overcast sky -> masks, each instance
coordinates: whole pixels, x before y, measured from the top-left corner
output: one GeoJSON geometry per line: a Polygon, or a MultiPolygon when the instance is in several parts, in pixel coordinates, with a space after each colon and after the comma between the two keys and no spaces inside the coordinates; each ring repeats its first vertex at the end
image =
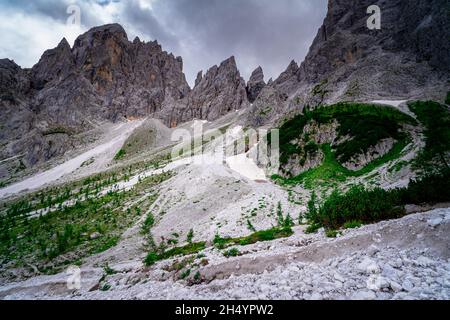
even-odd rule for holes
{"type": "Polygon", "coordinates": [[[0,0],[0,58],[10,58],[23,67],[31,67],[36,63],[45,50],[56,46],[63,37],[67,38],[72,45],[77,36],[94,26],[115,22],[122,24],[127,32],[130,40],[137,36],[146,41],[157,39],[165,50],[183,57],[186,76],[188,81],[192,85],[199,70],[205,70],[234,54],[239,68],[246,81],[254,69],[260,65],[264,68],[266,81],[271,77],[276,78],[288,65],[292,58],[300,63],[306,54],[311,43],[326,14],[327,0],[77,0],[0,0]],[[67,24],[68,9],[71,4],[78,5],[81,13],[80,25],[67,24]]]}

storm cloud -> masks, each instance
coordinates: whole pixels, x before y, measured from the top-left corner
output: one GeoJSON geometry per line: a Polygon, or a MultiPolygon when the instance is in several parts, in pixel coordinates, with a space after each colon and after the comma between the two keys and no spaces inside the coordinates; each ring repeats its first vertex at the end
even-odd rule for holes
{"type": "Polygon", "coordinates": [[[141,0],[81,0],[77,1],[69,0],[5,0],[0,3],[0,30],[2,37],[0,44],[0,58],[11,58],[24,67],[30,67],[37,62],[44,50],[56,46],[63,36],[73,43],[77,35],[94,26],[115,22],[122,24],[126,30],[130,39],[138,36],[143,40],[158,40],[165,50],[183,58],[185,72],[191,86],[199,69],[205,71],[211,66],[219,63],[231,55],[235,56],[242,75],[247,79],[252,71],[259,66],[263,67],[267,80],[271,77],[276,78],[287,66],[291,60],[302,61],[326,14],[327,0],[141,0]],[[70,4],[78,5],[81,10],[81,26],[71,26],[66,23],[68,16],[67,9],[70,4]]]}

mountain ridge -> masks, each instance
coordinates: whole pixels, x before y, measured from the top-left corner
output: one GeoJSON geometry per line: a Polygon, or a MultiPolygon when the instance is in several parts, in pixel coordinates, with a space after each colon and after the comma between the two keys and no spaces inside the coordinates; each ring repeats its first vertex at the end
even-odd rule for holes
{"type": "Polygon", "coordinates": [[[158,118],[171,128],[193,119],[215,120],[231,111],[246,110],[242,123],[250,126],[272,125],[292,114],[298,113],[307,105],[311,107],[343,101],[368,101],[372,100],[430,98],[441,100],[449,90],[449,45],[444,36],[450,33],[450,19],[446,20],[445,0],[421,1],[416,5],[422,10],[412,10],[409,0],[400,0],[387,4],[381,0],[375,2],[383,9],[382,30],[368,30],[365,25],[368,17],[366,9],[371,1],[365,0],[352,5],[344,1],[329,1],[328,12],[304,61],[300,65],[293,60],[277,79],[265,83],[262,68],[257,68],[247,84],[241,76],[233,56],[218,65],[198,74],[194,88],[190,88],[183,72],[183,59],[163,50],[157,41],[143,42],[137,37],[131,42],[123,27],[117,23],[96,27],[79,36],[71,49],[66,39],[62,39],[58,46],[45,52],[38,63],[29,69],[23,69],[10,60],[0,60],[0,77],[2,120],[0,160],[24,154],[23,158],[0,166],[0,176],[6,177],[19,168],[31,167],[62,155],[69,149],[77,148],[80,142],[76,135],[95,128],[98,123],[146,117],[158,118]],[[405,28],[415,30],[411,33],[405,32],[405,28]],[[433,38],[426,37],[431,31],[433,38]]]}

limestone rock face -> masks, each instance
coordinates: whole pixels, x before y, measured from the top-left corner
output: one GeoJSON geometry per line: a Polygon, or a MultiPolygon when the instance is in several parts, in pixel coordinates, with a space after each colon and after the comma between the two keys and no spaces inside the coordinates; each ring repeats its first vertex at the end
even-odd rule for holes
{"type": "Polygon", "coordinates": [[[247,84],[247,93],[248,99],[250,103],[253,103],[259,95],[262,90],[266,85],[264,81],[264,75],[263,70],[260,66],[258,68],[254,70],[247,84]]]}
{"type": "Polygon", "coordinates": [[[257,98],[249,108],[243,121],[244,126],[258,127],[263,125],[267,123],[271,123],[280,116],[280,112],[284,112],[284,97],[272,86],[266,85],[261,91],[257,98]]]}
{"type": "Polygon", "coordinates": [[[228,113],[248,106],[248,103],[245,82],[241,76],[237,68],[236,62],[234,57],[230,57],[219,65],[214,66],[208,70],[204,76],[200,72],[197,78],[196,85],[185,100],[185,103],[180,104],[178,109],[165,117],[170,116],[169,123],[174,126],[180,123],[194,119],[215,120],[228,113]]]}
{"type": "MultiPolygon", "coordinates": [[[[163,51],[157,41],[143,43],[139,38],[129,41],[125,31],[119,24],[109,24],[92,29],[77,38],[72,49],[66,39],[62,40],[57,47],[46,51],[37,64],[30,69],[24,70],[10,60],[0,60],[0,104],[2,129],[0,133],[0,161],[21,154],[19,165],[28,167],[63,154],[79,143],[75,136],[92,129],[100,122],[147,117],[159,118],[167,125],[172,127],[195,118],[200,119],[214,120],[225,114],[248,106],[246,85],[237,68],[234,56],[208,70],[206,74],[199,73],[193,91],[187,83],[183,71],[183,59],[163,51]]],[[[2,162],[0,166],[0,177],[8,174],[2,162]]]]}
{"type": "Polygon", "coordinates": [[[442,100],[450,89],[448,82],[450,75],[450,43],[447,38],[450,33],[450,19],[448,19],[448,0],[417,1],[405,0],[381,1],[364,0],[360,1],[329,0],[328,13],[303,63],[299,66],[293,61],[281,75],[270,84],[285,100],[282,114],[294,111],[298,112],[306,105],[312,107],[321,104],[343,101],[367,101],[383,99],[393,100],[416,99],[435,99],[442,100]],[[367,8],[372,5],[378,5],[381,10],[381,30],[368,30],[367,20],[370,16],[367,12],[367,8]]]}
{"type": "MultiPolygon", "coordinates": [[[[30,69],[24,70],[8,59],[0,60],[0,104],[2,129],[0,135],[2,146],[0,152],[1,160],[21,154],[21,165],[32,166],[38,163],[63,154],[75,144],[75,140],[72,136],[90,129],[100,122],[155,115],[165,106],[171,108],[165,101],[177,101],[186,97],[190,91],[183,72],[183,63],[181,58],[165,52],[157,42],[141,42],[137,37],[133,42],[129,41],[123,28],[117,24],[111,24],[92,29],[77,38],[72,49],[64,38],[57,47],[46,51],[37,64],[30,69]]],[[[8,170],[0,168],[0,176],[8,170]]]]}

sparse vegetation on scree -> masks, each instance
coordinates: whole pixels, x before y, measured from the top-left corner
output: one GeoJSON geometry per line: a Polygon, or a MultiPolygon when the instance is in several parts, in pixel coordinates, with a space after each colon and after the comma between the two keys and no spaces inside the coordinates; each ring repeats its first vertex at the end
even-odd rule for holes
{"type": "MultiPolygon", "coordinates": [[[[1,264],[19,267],[33,264],[41,273],[51,273],[59,271],[65,265],[76,262],[87,256],[102,252],[116,245],[122,233],[140,219],[142,212],[156,200],[154,188],[161,183],[171,177],[171,172],[142,179],[131,191],[110,191],[105,194],[99,193],[102,189],[90,184],[93,178],[85,179],[85,183],[76,195],[68,188],[56,198],[50,196],[36,203],[23,199],[8,205],[4,203],[5,211],[0,216],[0,256],[1,264]],[[47,212],[42,211],[30,216],[31,210],[38,208],[46,208],[51,206],[53,211],[47,212]],[[138,197],[142,199],[138,204],[130,201],[138,197]],[[144,199],[141,195],[148,195],[144,199]]],[[[100,180],[94,179],[99,186],[107,183],[100,180]]]]}
{"type": "Polygon", "coordinates": [[[280,176],[273,176],[274,179],[284,184],[293,184],[304,183],[306,187],[311,188],[320,181],[345,181],[347,177],[354,177],[361,176],[373,170],[384,163],[397,158],[408,142],[409,137],[402,129],[402,124],[416,124],[415,119],[391,107],[367,104],[347,103],[340,103],[335,105],[319,107],[313,110],[306,109],[303,113],[284,123],[280,128],[280,155],[281,171],[289,177],[290,173],[282,170],[292,156],[300,156],[300,164],[305,161],[308,154],[313,154],[320,150],[324,153],[324,159],[322,164],[303,173],[298,176],[292,176],[287,179],[280,176]],[[342,165],[355,156],[364,153],[382,140],[390,137],[396,141],[392,149],[385,155],[373,161],[360,170],[354,171],[347,169],[342,165]],[[314,122],[320,125],[332,123],[334,120],[338,122],[336,141],[340,142],[333,146],[329,143],[318,145],[302,131],[305,126],[314,122]],[[300,140],[305,142],[304,148],[296,142],[300,140]]]}

